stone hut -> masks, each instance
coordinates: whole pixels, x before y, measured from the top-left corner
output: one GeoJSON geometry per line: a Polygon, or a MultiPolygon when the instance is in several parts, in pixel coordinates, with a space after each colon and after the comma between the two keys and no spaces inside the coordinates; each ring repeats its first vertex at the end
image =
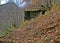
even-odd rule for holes
{"type": "Polygon", "coordinates": [[[13,2],[10,2],[3,5],[0,5],[0,37],[5,35],[6,33],[11,27],[12,26],[17,28],[21,26],[20,25],[24,22],[24,13],[23,9],[22,9],[19,7],[13,2]]]}

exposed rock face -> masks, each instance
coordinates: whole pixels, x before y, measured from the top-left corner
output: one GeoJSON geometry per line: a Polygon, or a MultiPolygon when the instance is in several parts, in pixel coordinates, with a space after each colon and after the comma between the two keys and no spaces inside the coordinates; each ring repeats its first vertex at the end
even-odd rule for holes
{"type": "Polygon", "coordinates": [[[24,14],[23,9],[19,8],[15,3],[11,2],[8,3],[3,5],[0,5],[0,36],[4,36],[5,33],[6,35],[7,29],[8,31],[11,26],[20,27],[21,23],[23,22],[24,14]]]}

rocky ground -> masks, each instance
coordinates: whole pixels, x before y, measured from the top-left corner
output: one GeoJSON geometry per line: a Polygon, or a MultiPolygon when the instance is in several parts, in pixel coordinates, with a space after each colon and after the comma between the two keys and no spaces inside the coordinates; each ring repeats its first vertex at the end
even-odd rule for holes
{"type": "Polygon", "coordinates": [[[60,43],[60,7],[58,6],[56,6],[52,8],[50,12],[50,13],[44,15],[40,15],[33,20],[23,23],[25,24],[19,28],[20,29],[15,30],[9,34],[4,38],[1,39],[1,41],[7,41],[5,40],[9,41],[13,41],[10,43],[14,42],[15,43],[60,43]]]}

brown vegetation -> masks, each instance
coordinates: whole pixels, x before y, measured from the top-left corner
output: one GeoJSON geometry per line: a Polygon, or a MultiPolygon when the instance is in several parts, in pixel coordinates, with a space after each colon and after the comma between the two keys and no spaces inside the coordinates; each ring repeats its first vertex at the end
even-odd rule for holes
{"type": "Polygon", "coordinates": [[[0,40],[7,41],[5,40],[9,41],[13,41],[15,43],[60,43],[60,7],[58,6],[57,8],[55,5],[55,8],[54,6],[50,12],[52,12],[47,15],[40,15],[33,20],[29,21],[24,23],[24,25],[20,27],[20,29],[15,30],[6,36],[6,37],[0,40]]]}

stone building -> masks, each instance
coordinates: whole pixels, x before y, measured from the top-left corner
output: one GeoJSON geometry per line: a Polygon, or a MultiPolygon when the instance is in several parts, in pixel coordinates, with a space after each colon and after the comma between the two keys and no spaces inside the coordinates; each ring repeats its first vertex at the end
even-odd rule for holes
{"type": "Polygon", "coordinates": [[[21,26],[20,25],[24,22],[24,14],[23,9],[22,9],[19,7],[13,2],[9,2],[9,3],[1,5],[0,6],[0,37],[5,35],[6,33],[9,29],[10,27],[11,29],[11,25],[12,26],[17,28],[21,26]]]}

